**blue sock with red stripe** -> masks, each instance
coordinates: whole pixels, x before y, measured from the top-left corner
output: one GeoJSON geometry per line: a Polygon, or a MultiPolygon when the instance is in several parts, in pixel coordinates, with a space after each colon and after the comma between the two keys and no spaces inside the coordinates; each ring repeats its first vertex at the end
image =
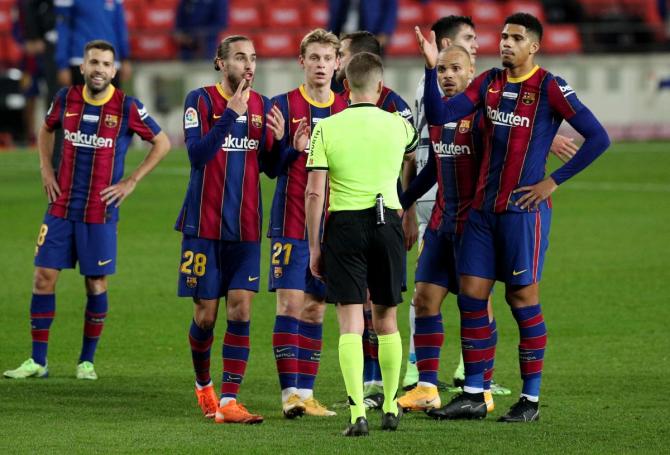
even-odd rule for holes
{"type": "Polygon", "coordinates": [[[315,379],[319,369],[322,345],[322,339],[323,325],[320,323],[310,323],[303,321],[299,321],[299,325],[298,332],[299,336],[298,375],[297,385],[302,399],[307,398],[308,391],[313,390],[315,379]]]}
{"type": "Polygon", "coordinates": [[[376,383],[381,386],[382,384],[381,371],[378,360],[378,342],[376,333],[374,330],[371,311],[364,311],[364,331],[362,339],[363,341],[364,365],[363,379],[365,384],[376,383]]]}
{"type": "Polygon", "coordinates": [[[494,368],[495,354],[497,342],[497,326],[495,318],[490,321],[491,336],[489,340],[489,346],[484,355],[485,357],[484,387],[484,390],[490,390],[491,384],[494,368]]]}
{"type": "Polygon", "coordinates": [[[297,384],[298,362],[298,333],[299,321],[295,318],[289,316],[277,315],[275,319],[275,323],[273,333],[273,347],[277,370],[279,377],[280,387],[282,391],[289,389],[288,393],[295,393],[297,384]]]}
{"type": "Polygon", "coordinates": [[[85,313],[84,331],[82,348],[79,360],[80,363],[86,361],[93,363],[98,342],[102,331],[104,327],[104,323],[108,309],[108,304],[107,291],[97,295],[88,295],[85,313]]]}
{"type": "Polygon", "coordinates": [[[521,395],[527,398],[531,401],[538,401],[539,397],[543,364],[543,360],[547,337],[547,331],[539,302],[537,305],[520,308],[513,308],[512,313],[519,326],[520,337],[519,348],[519,359],[521,375],[523,382],[523,386],[521,395]]]}
{"type": "Polygon", "coordinates": [[[440,353],[442,345],[444,341],[444,332],[441,313],[433,316],[415,318],[415,327],[414,342],[417,366],[419,373],[419,382],[429,383],[437,386],[440,353]]]}
{"type": "Polygon", "coordinates": [[[242,381],[245,373],[250,350],[249,336],[250,330],[250,321],[236,321],[228,320],[223,346],[223,371],[221,391],[221,398],[236,399],[242,381]]]}
{"type": "Polygon", "coordinates": [[[211,382],[210,369],[211,348],[213,341],[213,329],[204,329],[198,326],[194,319],[192,321],[189,332],[189,341],[191,349],[192,359],[197,384],[202,387],[206,386],[211,382]]]}
{"type": "Polygon", "coordinates": [[[490,330],[487,307],[488,299],[476,299],[460,294],[457,299],[460,312],[461,328],[461,343],[464,363],[465,377],[464,392],[471,393],[483,393],[485,363],[484,354],[489,344],[490,330]]]}
{"type": "Polygon", "coordinates": [[[32,349],[32,357],[35,362],[43,366],[47,364],[47,354],[49,334],[50,327],[55,316],[55,294],[46,294],[42,295],[34,294],[32,296],[30,309],[31,325],[32,349]]]}

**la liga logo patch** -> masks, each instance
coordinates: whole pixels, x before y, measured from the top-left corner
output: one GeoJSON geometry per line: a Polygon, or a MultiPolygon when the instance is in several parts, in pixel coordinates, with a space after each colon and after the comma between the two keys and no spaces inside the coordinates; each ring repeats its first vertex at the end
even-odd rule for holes
{"type": "Polygon", "coordinates": [[[184,127],[185,129],[197,127],[199,126],[199,123],[197,111],[193,107],[189,107],[185,112],[184,117],[184,127]]]}

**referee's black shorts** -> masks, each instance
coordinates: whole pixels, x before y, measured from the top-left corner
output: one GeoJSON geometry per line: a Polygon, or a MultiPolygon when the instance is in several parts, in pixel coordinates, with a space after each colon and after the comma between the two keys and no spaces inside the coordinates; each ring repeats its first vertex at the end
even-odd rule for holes
{"type": "Polygon", "coordinates": [[[385,209],[385,225],[376,225],[375,207],[366,210],[333,212],[329,215],[324,234],[324,265],[327,288],[326,301],[330,303],[353,304],[361,304],[366,302],[368,289],[373,303],[388,306],[395,306],[402,302],[401,289],[403,278],[403,262],[404,252],[401,220],[396,211],[391,209],[385,209]]]}

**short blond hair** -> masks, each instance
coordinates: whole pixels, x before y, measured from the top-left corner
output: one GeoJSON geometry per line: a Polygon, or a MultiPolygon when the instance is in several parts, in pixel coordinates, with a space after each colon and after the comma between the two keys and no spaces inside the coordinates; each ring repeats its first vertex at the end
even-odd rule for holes
{"type": "Polygon", "coordinates": [[[336,35],[321,28],[316,28],[318,29],[313,30],[303,37],[300,46],[300,55],[304,57],[308,45],[315,43],[329,45],[333,46],[337,54],[339,50],[340,46],[340,41],[336,35]]]}

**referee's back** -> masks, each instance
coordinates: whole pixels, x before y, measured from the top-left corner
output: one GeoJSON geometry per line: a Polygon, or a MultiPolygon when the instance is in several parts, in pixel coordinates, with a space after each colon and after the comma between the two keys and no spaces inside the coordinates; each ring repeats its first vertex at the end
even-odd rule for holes
{"type": "MultiPolygon", "coordinates": [[[[329,211],[360,210],[374,206],[376,195],[382,193],[386,208],[397,209],[401,208],[397,193],[397,180],[405,153],[413,152],[418,144],[418,135],[412,126],[399,115],[384,111],[371,102],[356,102],[340,113],[319,121],[312,134],[307,168],[311,170],[328,170],[330,185],[329,211]]],[[[355,74],[351,74],[351,62],[347,69],[347,83],[354,88],[354,84],[381,84],[381,78],[378,82],[373,78],[365,79],[364,75],[369,73],[369,69],[361,68],[362,78],[357,82],[355,74]]]]}

